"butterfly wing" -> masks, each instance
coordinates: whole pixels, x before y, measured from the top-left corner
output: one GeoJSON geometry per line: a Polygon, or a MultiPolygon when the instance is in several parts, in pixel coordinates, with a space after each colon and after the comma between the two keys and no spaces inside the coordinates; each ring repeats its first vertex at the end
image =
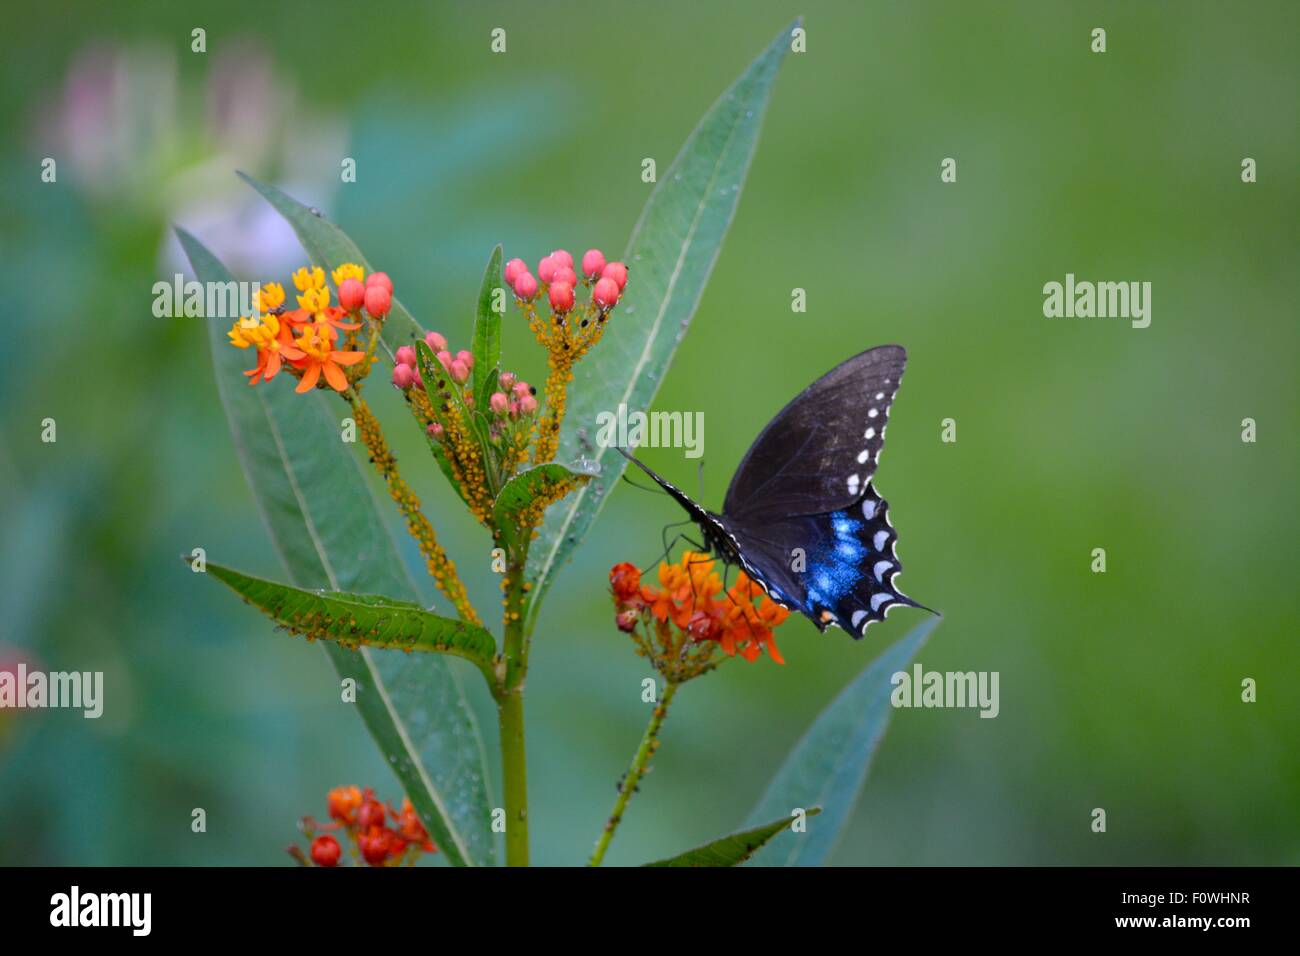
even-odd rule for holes
{"type": "Polygon", "coordinates": [[[798,515],[816,515],[846,509],[858,502],[876,469],[892,400],[898,389],[906,363],[906,350],[899,345],[879,346],[852,357],[821,377],[783,408],[755,440],[734,475],[724,502],[723,515],[752,522],[798,515]]]}
{"type": "Polygon", "coordinates": [[[860,639],[870,623],[883,620],[890,609],[899,605],[921,607],[899,591],[893,584],[902,567],[894,551],[897,536],[888,518],[887,504],[869,483],[858,499],[847,508],[816,515],[800,515],[756,522],[721,515],[721,524],[734,543],[743,569],[775,599],[810,618],[822,632],[834,623],[860,639]]]}

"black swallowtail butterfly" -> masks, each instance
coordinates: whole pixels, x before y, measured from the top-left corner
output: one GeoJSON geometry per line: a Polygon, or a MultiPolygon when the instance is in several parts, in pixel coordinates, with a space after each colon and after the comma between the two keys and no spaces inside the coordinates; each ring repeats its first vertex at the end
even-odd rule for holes
{"type": "Polygon", "coordinates": [[[894,551],[897,535],[888,518],[888,508],[871,483],[884,440],[889,411],[906,365],[906,350],[889,344],[860,353],[823,375],[782,409],[753,442],[730,483],[721,514],[709,512],[623,449],[618,449],[666,490],[700,527],[706,548],[727,564],[738,565],[776,601],[807,616],[822,631],[836,624],[860,639],[869,623],[882,620],[891,608],[902,605],[928,609],[903,595],[892,583],[902,568],[894,551]]]}

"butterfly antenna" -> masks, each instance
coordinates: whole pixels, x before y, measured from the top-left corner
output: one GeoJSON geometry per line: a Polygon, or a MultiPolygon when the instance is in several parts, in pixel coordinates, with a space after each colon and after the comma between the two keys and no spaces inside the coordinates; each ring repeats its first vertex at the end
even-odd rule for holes
{"type": "Polygon", "coordinates": [[[643,491],[653,493],[659,495],[665,495],[668,493],[658,486],[648,486],[640,484],[634,481],[625,472],[620,478],[628,484],[633,487],[643,491]]]}

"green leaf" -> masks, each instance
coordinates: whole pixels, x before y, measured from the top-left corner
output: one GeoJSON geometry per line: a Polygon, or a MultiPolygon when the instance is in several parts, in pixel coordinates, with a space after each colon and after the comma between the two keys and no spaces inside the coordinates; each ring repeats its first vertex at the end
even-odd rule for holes
{"type": "MultiPolygon", "coordinates": [[[[387,594],[405,602],[419,599],[415,585],[400,558],[358,461],[339,436],[347,408],[331,395],[293,393],[292,379],[279,379],[250,388],[240,372],[250,364],[249,352],[228,346],[223,322],[210,321],[208,330],[217,384],[249,487],[290,581],[299,587],[387,594]]],[[[332,643],[321,644],[341,676],[357,681],[359,713],[435,841],[452,864],[490,864],[495,856],[483,742],[455,668],[444,656],[362,648],[352,652],[332,643]]],[[[229,272],[193,236],[178,228],[178,235],[200,281],[230,281],[229,272]]]]}
{"type": "MultiPolygon", "coordinates": [[[[263,183],[241,171],[238,175],[269,202],[292,227],[313,264],[331,270],[346,262],[361,264],[369,274],[373,269],[356,244],[335,224],[323,216],[320,212],[299,202],[274,186],[263,183]]],[[[425,335],[409,312],[394,295],[390,312],[384,320],[380,345],[392,361],[399,346],[412,344],[425,335]]]]}
{"type": "MultiPolygon", "coordinates": [[[[725,867],[741,865],[776,836],[791,826],[795,819],[792,814],[772,822],[750,829],[726,836],[668,859],[643,865],[651,867],[725,867]]],[[[806,810],[806,816],[810,818],[822,812],[818,806],[806,810]]]]}
{"type": "Polygon", "coordinates": [[[533,467],[517,474],[506,482],[494,501],[493,510],[496,527],[512,540],[519,513],[540,495],[553,493],[556,484],[575,478],[581,483],[599,474],[599,466],[590,460],[579,460],[567,465],[553,462],[533,467]]]}
{"type": "Polygon", "coordinates": [[[631,410],[648,409],[690,323],[735,212],[779,66],[789,48],[796,21],[771,43],[699,121],[670,167],[662,173],[635,226],[624,258],[631,273],[624,297],[597,347],[575,369],[561,439],[561,458],[594,457],[602,465],[604,480],[589,483],[552,512],[530,552],[530,576],[536,583],[530,617],[535,614],[557,571],[585,536],[627,463],[612,449],[594,447],[590,439],[599,412],[616,410],[622,402],[631,410]]]}
{"type": "Polygon", "coordinates": [[[751,824],[797,808],[815,805],[825,808],[825,816],[804,834],[779,837],[755,861],[755,865],[784,866],[816,866],[826,863],[852,813],[868,771],[891,716],[892,675],[906,667],[940,619],[933,618],[918,625],[909,634],[884,651],[826,707],[786,759],[746,822],[751,824]]]}
{"type": "Polygon", "coordinates": [[[479,297],[472,341],[472,352],[475,362],[473,372],[474,396],[481,396],[491,372],[497,371],[501,353],[501,314],[493,309],[493,299],[503,287],[502,272],[502,247],[499,243],[493,250],[485,271],[479,297]]]}
{"type": "Polygon", "coordinates": [[[397,601],[385,596],[321,590],[310,591],[256,577],[208,561],[206,571],[291,632],[312,639],[328,640],[350,649],[364,646],[409,651],[440,652],[467,659],[480,668],[488,682],[493,680],[492,662],[496,652],[495,639],[484,628],[455,619],[440,617],[411,602],[397,601]]]}

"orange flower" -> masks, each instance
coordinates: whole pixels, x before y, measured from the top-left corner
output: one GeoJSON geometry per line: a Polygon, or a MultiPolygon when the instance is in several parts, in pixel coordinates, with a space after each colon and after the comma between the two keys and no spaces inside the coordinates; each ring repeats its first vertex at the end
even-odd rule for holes
{"type": "Polygon", "coordinates": [[[614,566],[610,573],[610,580],[615,603],[621,607],[625,607],[640,601],[640,573],[636,566],[625,562],[614,566]]]}
{"type": "Polygon", "coordinates": [[[265,314],[257,318],[247,317],[237,320],[228,334],[232,345],[241,348],[255,347],[257,351],[257,363],[254,368],[245,372],[251,386],[272,378],[280,371],[283,358],[294,362],[304,357],[303,353],[294,345],[288,324],[282,324],[274,314],[265,314]]]}
{"type": "Polygon", "coordinates": [[[365,359],[365,351],[338,351],[333,349],[333,336],[324,324],[311,324],[304,327],[296,342],[302,353],[302,359],[294,363],[304,370],[301,382],[295,390],[300,393],[307,392],[316,386],[322,373],[330,386],[340,393],[350,386],[341,366],[352,366],[365,359]]]}
{"type": "Polygon", "coordinates": [[[409,798],[404,798],[400,811],[393,815],[397,818],[398,824],[397,833],[405,842],[418,845],[426,852],[437,852],[436,846],[429,837],[425,828],[414,810],[409,798]]]}
{"type": "Polygon", "coordinates": [[[356,822],[356,814],[361,805],[363,799],[361,791],[356,785],[337,787],[330,791],[327,798],[329,816],[343,824],[351,825],[356,822]]]}
{"type": "Polygon", "coordinates": [[[714,571],[715,561],[704,554],[686,551],[677,564],[662,563],[657,571],[661,589],[642,584],[637,594],[635,587],[640,577],[634,566],[627,564],[615,565],[610,576],[621,630],[635,632],[637,617],[654,622],[661,640],[668,642],[665,646],[685,646],[681,641],[697,644],[713,641],[729,656],[739,655],[749,661],[754,660],[765,650],[776,663],[785,663],[774,639],[773,631],[789,617],[789,611],[773,601],[760,586],[741,571],[735,584],[724,592],[718,576],[714,571]],[[670,623],[681,636],[675,642],[671,637],[670,623]]]}

